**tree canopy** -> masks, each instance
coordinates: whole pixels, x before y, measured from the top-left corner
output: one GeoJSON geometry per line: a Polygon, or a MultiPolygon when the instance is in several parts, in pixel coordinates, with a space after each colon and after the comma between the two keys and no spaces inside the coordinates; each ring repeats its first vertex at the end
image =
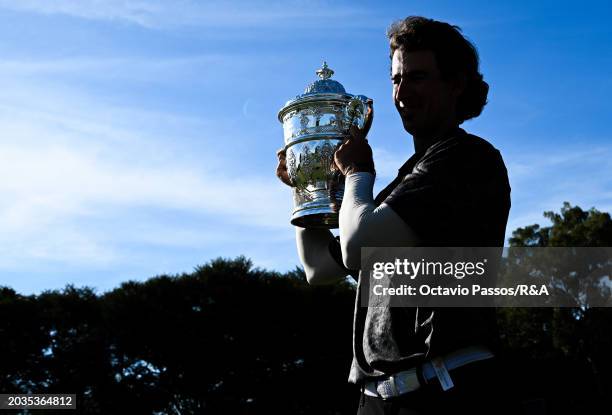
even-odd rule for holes
{"type": "MultiPolygon", "coordinates": [[[[612,392],[612,383],[607,375],[612,368],[612,359],[609,354],[612,349],[612,308],[590,307],[586,304],[578,308],[505,308],[497,310],[508,360],[512,361],[518,372],[541,374],[538,379],[518,375],[516,381],[520,383],[524,395],[547,397],[548,405],[553,407],[553,413],[576,412],[594,413],[603,396],[612,392]]],[[[559,213],[550,211],[544,212],[544,217],[550,220],[551,225],[543,227],[537,224],[516,229],[509,240],[511,247],[612,247],[612,221],[609,213],[601,212],[593,208],[586,211],[565,201],[559,213]]],[[[576,291],[610,298],[610,273],[596,273],[571,268],[564,273],[559,272],[556,278],[562,280],[560,284],[571,295],[576,295],[576,291]]]]}

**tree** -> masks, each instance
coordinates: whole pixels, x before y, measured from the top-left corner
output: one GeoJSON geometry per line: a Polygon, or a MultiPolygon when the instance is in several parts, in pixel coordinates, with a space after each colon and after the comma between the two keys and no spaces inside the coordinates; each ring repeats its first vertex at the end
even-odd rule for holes
{"type": "MultiPolygon", "coordinates": [[[[516,263],[542,270],[549,279],[554,268],[553,279],[567,294],[582,301],[582,308],[505,308],[499,310],[500,325],[504,330],[504,339],[508,355],[513,355],[516,361],[528,361],[530,367],[541,366],[541,373],[548,373],[547,381],[539,384],[547,384],[552,387],[543,393],[556,398],[550,399],[568,404],[567,399],[576,399],[569,404],[579,407],[592,406],[595,400],[601,401],[605,393],[612,391],[612,384],[606,375],[612,367],[609,352],[612,348],[612,314],[610,309],[591,307],[592,300],[612,299],[610,288],[610,264],[609,251],[605,251],[607,257],[592,258],[585,269],[576,269],[574,265],[585,261],[572,261],[572,255],[580,255],[584,250],[564,250],[564,258],[542,251],[536,254],[518,250],[520,258],[511,257],[506,271],[510,274],[517,272],[516,263]],[[577,386],[575,379],[582,379],[577,386]],[[538,258],[526,258],[532,255],[538,258]]],[[[543,215],[551,221],[551,226],[542,227],[536,224],[516,229],[509,241],[511,247],[612,247],[612,221],[609,214],[593,208],[587,211],[565,202],[559,214],[548,210],[543,215]]]]}
{"type": "Polygon", "coordinates": [[[350,342],[354,289],[350,283],[314,288],[306,283],[303,271],[298,269],[283,274],[254,268],[248,259],[241,257],[235,259],[216,259],[186,274],[154,277],[144,282],[127,282],[107,293],[98,296],[92,289],[68,287],[61,291],[50,291],[37,296],[21,296],[7,288],[0,290],[0,346],[3,353],[0,387],[6,392],[77,393],[79,414],[205,414],[342,413],[354,412],[355,392],[345,382],[351,356],[350,342]],[[313,384],[316,388],[317,399],[312,399],[313,384]]]}

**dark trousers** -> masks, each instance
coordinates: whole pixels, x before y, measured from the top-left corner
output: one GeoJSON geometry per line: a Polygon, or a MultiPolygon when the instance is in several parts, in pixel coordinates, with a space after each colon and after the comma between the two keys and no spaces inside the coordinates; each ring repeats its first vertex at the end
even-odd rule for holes
{"type": "Polygon", "coordinates": [[[449,372],[453,381],[454,387],[444,392],[436,378],[416,391],[405,394],[399,397],[386,400],[361,394],[357,415],[394,415],[459,414],[516,414],[518,409],[508,388],[504,383],[504,376],[495,358],[473,363],[449,372]]]}

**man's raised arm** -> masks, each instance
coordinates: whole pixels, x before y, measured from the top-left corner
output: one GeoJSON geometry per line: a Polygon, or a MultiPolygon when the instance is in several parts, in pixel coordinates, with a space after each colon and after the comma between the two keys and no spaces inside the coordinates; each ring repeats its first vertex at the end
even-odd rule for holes
{"type": "Polygon", "coordinates": [[[355,172],[346,176],[345,191],[340,212],[340,242],[342,250],[342,256],[345,266],[350,269],[361,269],[361,247],[371,247],[414,246],[419,242],[416,234],[406,223],[391,207],[384,203],[376,208],[373,197],[374,174],[367,172],[355,172]]]}

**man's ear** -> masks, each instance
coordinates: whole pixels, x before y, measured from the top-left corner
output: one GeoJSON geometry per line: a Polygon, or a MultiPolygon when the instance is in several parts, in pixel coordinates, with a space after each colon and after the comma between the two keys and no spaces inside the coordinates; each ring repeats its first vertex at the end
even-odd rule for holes
{"type": "Polygon", "coordinates": [[[451,81],[452,86],[453,90],[453,95],[457,98],[466,90],[467,86],[467,76],[465,72],[460,72],[454,76],[451,81]]]}

